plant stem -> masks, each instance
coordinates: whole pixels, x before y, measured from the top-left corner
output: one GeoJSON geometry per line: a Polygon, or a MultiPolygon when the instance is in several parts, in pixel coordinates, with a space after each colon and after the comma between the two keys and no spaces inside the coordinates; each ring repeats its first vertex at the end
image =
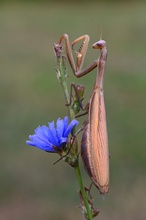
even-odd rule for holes
{"type": "Polygon", "coordinates": [[[86,193],[84,188],[82,179],[80,170],[79,165],[79,164],[76,166],[75,167],[76,174],[80,188],[81,193],[83,198],[86,209],[86,210],[88,216],[88,220],[92,220],[92,218],[91,209],[90,209],[86,193]]]}
{"type": "MultiPolygon", "coordinates": [[[[63,89],[64,94],[66,102],[69,103],[70,101],[70,96],[67,85],[67,79],[66,64],[65,60],[63,56],[61,56],[61,57],[57,59],[58,69],[59,77],[58,77],[60,81],[61,85],[63,89]]],[[[78,148],[76,144],[77,151],[76,155],[77,161],[76,165],[74,166],[75,170],[79,185],[80,189],[84,202],[84,203],[86,210],[86,217],[88,216],[87,220],[92,220],[92,215],[91,210],[89,205],[88,200],[84,187],[80,170],[79,166],[78,157],[78,148]]],[[[69,106],[68,106],[70,118],[71,120],[75,119],[75,115],[73,109],[69,106]]]]}

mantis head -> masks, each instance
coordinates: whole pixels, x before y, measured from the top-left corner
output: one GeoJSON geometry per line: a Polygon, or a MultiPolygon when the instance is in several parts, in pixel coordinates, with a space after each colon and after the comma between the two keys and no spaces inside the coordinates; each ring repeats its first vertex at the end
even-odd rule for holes
{"type": "Polygon", "coordinates": [[[94,49],[100,49],[100,50],[104,48],[105,46],[106,48],[106,41],[102,40],[100,40],[96,42],[92,45],[93,50],[94,49]]]}

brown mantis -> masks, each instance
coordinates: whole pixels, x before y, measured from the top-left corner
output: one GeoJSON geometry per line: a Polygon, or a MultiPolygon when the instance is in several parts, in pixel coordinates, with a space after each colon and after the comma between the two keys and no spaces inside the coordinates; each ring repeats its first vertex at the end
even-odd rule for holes
{"type": "Polygon", "coordinates": [[[61,45],[63,40],[65,40],[66,52],[69,62],[75,76],[77,77],[81,77],[88,73],[97,67],[97,72],[98,72],[93,92],[88,103],[84,108],[81,106],[82,109],[88,111],[88,116],[85,124],[83,130],[83,134],[81,144],[81,156],[86,170],[95,185],[99,190],[101,194],[107,193],[109,188],[109,158],[108,143],[108,139],[106,121],[106,115],[104,102],[103,83],[103,79],[107,54],[106,43],[104,40],[100,40],[93,44],[93,49],[100,49],[100,55],[98,59],[93,61],[90,65],[83,69],[82,68],[85,56],[87,51],[89,40],[90,39],[88,35],[84,35],[78,38],[70,44],[69,38],[67,34],[64,34],[59,40],[58,44],[61,45]],[[80,47],[78,51],[76,51],[76,65],[73,58],[72,51],[75,44],[81,40],[84,40],[80,47]]]}

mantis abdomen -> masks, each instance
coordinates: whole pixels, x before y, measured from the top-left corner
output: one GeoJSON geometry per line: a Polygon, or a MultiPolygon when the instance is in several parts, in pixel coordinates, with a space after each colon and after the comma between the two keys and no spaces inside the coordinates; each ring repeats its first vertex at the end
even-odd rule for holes
{"type": "Polygon", "coordinates": [[[108,139],[106,123],[106,115],[104,101],[104,96],[103,91],[96,88],[93,93],[90,100],[89,105],[88,121],[86,126],[84,129],[81,144],[81,154],[84,165],[86,170],[94,183],[99,190],[101,194],[107,193],[109,188],[109,160],[108,143],[108,139]]]}

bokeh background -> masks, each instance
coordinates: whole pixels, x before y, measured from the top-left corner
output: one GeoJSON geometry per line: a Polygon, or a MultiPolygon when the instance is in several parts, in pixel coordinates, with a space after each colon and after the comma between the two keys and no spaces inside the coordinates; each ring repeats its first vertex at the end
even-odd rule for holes
{"type": "MultiPolygon", "coordinates": [[[[15,1],[0,1],[0,128],[0,220],[45,220],[50,219],[54,220],[83,219],[79,210],[78,185],[74,170],[62,161],[54,166],[53,162],[59,159],[57,155],[48,154],[35,148],[27,146],[25,142],[29,134],[33,134],[35,128],[39,125],[47,124],[48,121],[52,121],[67,114],[62,91],[56,78],[55,67],[55,58],[53,50],[53,43],[58,41],[59,37],[64,33],[69,34],[71,41],[84,34],[89,34],[91,38],[86,58],[85,66],[100,54],[91,48],[92,44],[100,38],[101,26],[103,38],[107,41],[108,55],[104,84],[109,136],[110,158],[110,190],[103,200],[98,191],[93,187],[92,191],[95,201],[95,206],[101,210],[98,220],[125,220],[129,219],[136,220],[146,220],[146,133],[146,49],[146,1],[140,1],[15,1]]],[[[85,85],[85,103],[89,98],[92,91],[96,75],[96,69],[93,73],[77,80],[71,73],[69,80],[80,83],[85,85]]],[[[85,185],[89,186],[90,182],[89,178],[85,172],[81,163],[85,185]]]]}

